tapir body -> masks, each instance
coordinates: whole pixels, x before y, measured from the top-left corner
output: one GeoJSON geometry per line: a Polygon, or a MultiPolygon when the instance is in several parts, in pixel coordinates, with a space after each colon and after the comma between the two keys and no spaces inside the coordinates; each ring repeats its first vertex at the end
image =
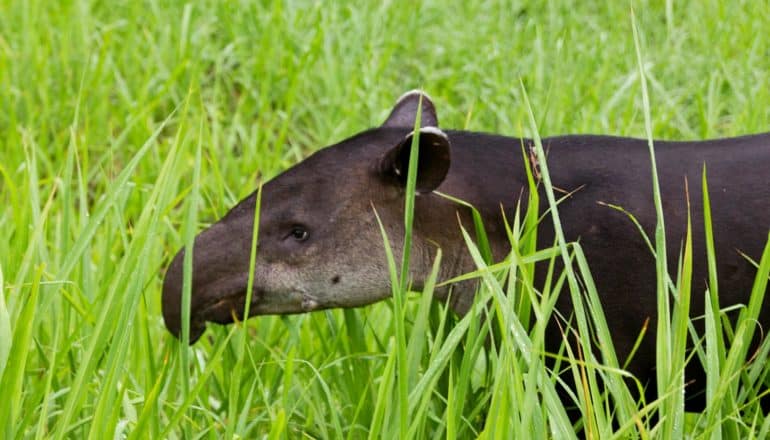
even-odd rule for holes
{"type": "MultiPolygon", "coordinates": [[[[391,288],[381,234],[375,215],[376,210],[396,250],[402,247],[405,180],[417,109],[421,110],[411,278],[417,289],[424,282],[439,246],[444,256],[440,277],[446,279],[475,270],[458,225],[473,229],[468,209],[436,193],[447,194],[472,204],[482,215],[495,258],[502,259],[510,250],[502,213],[512,220],[517,203],[529,192],[525,163],[537,168],[537,160],[527,158],[532,140],[461,131],[440,131],[433,103],[422,92],[410,92],[400,99],[383,125],[322,149],[263,186],[251,314],[289,314],[338,307],[360,307],[390,297],[391,288]]],[[[633,216],[651,238],[656,224],[650,156],[646,140],[617,137],[579,135],[546,138],[542,141],[553,186],[566,192],[558,208],[566,240],[579,242],[584,249],[621,363],[629,355],[647,319],[651,324],[628,368],[644,383],[654,378],[657,303],[655,261],[647,242],[628,215],[607,205],[618,205],[633,216]]],[[[706,165],[709,185],[721,306],[747,303],[757,270],[745,257],[759,260],[770,230],[770,133],[735,138],[693,142],[654,142],[665,219],[670,270],[673,274],[686,231],[688,208],[684,180],[688,181],[693,243],[693,288],[691,316],[703,315],[707,277],[701,177],[706,165]]],[[[228,323],[244,313],[256,191],[196,238],[193,254],[190,342],[199,339],[207,322],[228,323]]],[[[163,313],[168,330],[179,336],[183,254],[181,250],[170,265],[163,285],[163,313]]],[[[476,287],[472,282],[453,286],[449,300],[456,313],[464,314],[472,303],[476,287]]],[[[555,242],[551,217],[546,215],[538,230],[538,244],[548,247],[555,242]]],[[[688,370],[688,392],[705,388],[701,369],[688,370]]],[[[547,344],[556,351],[562,339],[557,326],[550,327],[547,344]]],[[[556,306],[564,316],[571,315],[570,295],[563,293],[556,306]]],[[[770,327],[770,306],[763,304],[758,324],[770,327]]],[[[446,300],[448,289],[438,289],[436,297],[446,300]]]]}

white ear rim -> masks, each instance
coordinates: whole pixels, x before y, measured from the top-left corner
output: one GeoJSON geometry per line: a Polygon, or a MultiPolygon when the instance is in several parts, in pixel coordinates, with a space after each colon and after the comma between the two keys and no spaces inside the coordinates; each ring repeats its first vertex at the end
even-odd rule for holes
{"type": "MultiPolygon", "coordinates": [[[[422,135],[422,133],[437,135],[442,137],[448,141],[449,139],[447,135],[444,131],[437,127],[431,126],[426,126],[424,127],[420,127],[419,131],[422,135]]],[[[413,132],[407,136],[408,137],[413,136],[413,132]]]]}
{"type": "Polygon", "coordinates": [[[396,101],[394,105],[394,107],[399,105],[403,101],[408,98],[415,95],[419,95],[423,96],[432,102],[432,100],[431,96],[421,89],[413,89],[409,91],[408,91],[400,96],[396,101]]]}

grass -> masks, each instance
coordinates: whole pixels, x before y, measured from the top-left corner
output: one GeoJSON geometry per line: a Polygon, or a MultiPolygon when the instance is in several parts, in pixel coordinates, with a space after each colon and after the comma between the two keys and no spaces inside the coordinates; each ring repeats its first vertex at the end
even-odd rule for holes
{"type": "MultiPolygon", "coordinates": [[[[524,210],[509,222],[513,253],[503,262],[489,262],[483,245],[468,241],[483,286],[479,296],[491,299],[492,313],[482,323],[478,306],[461,321],[430,299],[431,282],[423,294],[409,294],[393,257],[395,300],[361,309],[255,319],[241,325],[214,328],[192,349],[179,344],[163,328],[159,299],[162,276],[171,256],[198,231],[263,182],[317,149],[381,122],[397,96],[413,87],[424,87],[435,100],[442,126],[523,136],[594,133],[677,139],[707,138],[767,131],[770,118],[770,39],[770,7],[719,2],[632,2],[639,35],[635,38],[629,2],[548,2],[260,2],[16,2],[0,1],[0,218],[0,435],[4,438],[211,438],[230,437],[395,438],[571,438],[576,432],[558,395],[562,385],[542,357],[544,321],[554,315],[554,291],[575,295],[581,338],[609,339],[593,286],[577,291],[573,278],[590,274],[579,245],[561,240],[553,248],[532,238],[537,217],[524,210]],[[557,259],[573,262],[567,272],[554,271],[538,296],[533,293],[532,264],[557,259]]],[[[722,309],[707,307],[705,341],[691,359],[681,350],[689,324],[681,302],[666,293],[703,295],[687,275],[693,256],[684,251],[678,274],[658,274],[660,308],[671,315],[657,330],[665,365],[657,384],[667,390],[657,402],[636,402],[609,343],[597,354],[565,348],[550,356],[581,385],[572,396],[582,416],[577,427],[595,438],[767,438],[770,420],[758,411],[755,398],[766,392],[770,347],[766,342],[745,367],[747,346],[723,341],[722,309]],[[680,366],[687,360],[709,365],[708,410],[701,414],[683,413],[680,366]]],[[[727,341],[750,341],[766,283],[770,256],[761,259],[755,293],[738,323],[726,327],[727,341]]],[[[712,262],[708,299],[719,298],[712,262]]],[[[650,240],[659,249],[662,235],[650,240]]]]}

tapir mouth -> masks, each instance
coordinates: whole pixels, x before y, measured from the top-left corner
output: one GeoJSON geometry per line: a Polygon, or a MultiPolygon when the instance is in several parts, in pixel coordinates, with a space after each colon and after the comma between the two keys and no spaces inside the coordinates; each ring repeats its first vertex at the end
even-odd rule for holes
{"type": "MultiPolygon", "coordinates": [[[[190,329],[190,344],[195,343],[202,335],[206,331],[206,322],[212,322],[218,324],[229,324],[237,320],[241,320],[245,319],[245,304],[247,296],[247,292],[246,288],[242,288],[235,291],[217,295],[211,300],[199,306],[195,312],[191,312],[190,329]]],[[[253,290],[249,309],[249,315],[253,315],[262,296],[259,291],[253,290]]]]}
{"type": "MultiPolygon", "coordinates": [[[[204,283],[194,279],[190,300],[189,343],[193,344],[202,336],[206,329],[207,321],[219,324],[228,324],[239,319],[244,319],[245,302],[248,288],[247,275],[238,275],[219,277],[204,283]]],[[[163,305],[162,310],[166,326],[171,333],[178,338],[182,339],[182,283],[181,264],[173,264],[164,280],[163,293],[163,305]]],[[[254,286],[248,315],[252,316],[263,296],[262,290],[254,286]]]]}

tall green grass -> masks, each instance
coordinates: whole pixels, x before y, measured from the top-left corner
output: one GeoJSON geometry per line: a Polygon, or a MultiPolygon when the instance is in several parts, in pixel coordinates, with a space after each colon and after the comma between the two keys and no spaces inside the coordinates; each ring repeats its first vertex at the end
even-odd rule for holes
{"type": "MultiPolygon", "coordinates": [[[[767,280],[770,250],[759,261],[755,292],[736,323],[728,323],[719,307],[712,234],[687,239],[677,273],[658,273],[659,301],[670,317],[657,329],[666,368],[657,380],[665,391],[655,402],[636,402],[636,388],[614,356],[585,258],[578,243],[536,243],[537,211],[525,207],[559,208],[552,192],[542,201],[533,195],[509,221],[510,255],[502,262],[491,261],[478,224],[467,235],[468,249],[478,267],[479,301],[462,320],[431,299],[438,265],[422,294],[410,293],[397,255],[393,256],[395,299],[362,309],[255,319],[228,327],[214,327],[191,349],[172,338],[163,327],[159,300],[162,275],[172,255],[198,231],[259,185],[315,150],[382,121],[397,95],[416,86],[426,88],[435,100],[442,126],[533,137],[572,132],[692,139],[767,131],[770,112],[769,8],[765,1],[737,6],[718,1],[632,2],[639,34],[635,40],[629,3],[553,2],[267,2],[58,2],[0,1],[0,263],[0,435],[4,438],[154,438],[289,437],[340,438],[572,438],[577,430],[596,438],[767,438],[770,424],[755,401],[767,392],[769,342],[754,353],[746,353],[767,280]],[[558,318],[554,305],[557,293],[573,295],[581,350],[566,344],[558,353],[544,353],[544,322],[558,318]],[[707,411],[685,414],[681,400],[683,361],[707,364],[707,411]],[[694,355],[682,352],[691,323],[684,312],[686,295],[707,295],[706,332],[694,355]],[[709,245],[710,286],[705,294],[689,280],[688,242],[705,239],[709,245]],[[534,263],[551,264],[546,286],[533,286],[534,263]],[[563,401],[563,379],[565,373],[579,386],[563,401]],[[582,415],[573,425],[565,405],[582,415]],[[594,338],[602,342],[599,352],[589,350],[594,338]]],[[[649,242],[658,250],[662,236],[649,242]]]]}

